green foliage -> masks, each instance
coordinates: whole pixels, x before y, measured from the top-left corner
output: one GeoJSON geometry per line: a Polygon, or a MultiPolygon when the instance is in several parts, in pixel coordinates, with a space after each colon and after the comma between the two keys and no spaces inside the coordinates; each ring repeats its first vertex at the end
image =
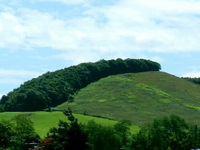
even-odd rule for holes
{"type": "Polygon", "coordinates": [[[4,149],[19,150],[28,149],[27,144],[27,143],[33,142],[38,142],[40,138],[39,137],[35,132],[33,127],[33,123],[29,119],[22,116],[17,116],[15,119],[15,123],[11,123],[10,121],[1,120],[0,123],[0,149],[4,149]]]}
{"type": "Polygon", "coordinates": [[[116,124],[115,124],[114,128],[115,130],[118,134],[120,138],[122,146],[121,147],[122,149],[126,149],[126,150],[130,147],[131,139],[130,141],[131,137],[131,133],[130,130],[131,122],[127,120],[123,120],[121,121],[120,121],[116,124]]]}
{"type": "Polygon", "coordinates": [[[101,60],[95,63],[83,63],[76,66],[73,66],[53,72],[48,72],[43,75],[39,77],[26,82],[18,88],[9,93],[6,97],[5,95],[1,98],[0,105],[0,111],[33,111],[40,110],[51,107],[56,106],[64,102],[69,101],[73,101],[72,95],[82,88],[93,82],[110,75],[117,74],[133,72],[154,71],[160,71],[160,64],[153,62],[149,60],[137,59],[125,59],[127,60],[118,59],[116,60],[101,60]]]}
{"type": "Polygon", "coordinates": [[[152,150],[156,149],[163,150],[169,150],[167,149],[174,150],[186,150],[190,149],[195,146],[194,145],[194,134],[195,134],[191,127],[181,118],[173,115],[169,117],[164,117],[160,119],[154,120],[154,122],[146,127],[142,128],[139,133],[135,136],[133,136],[132,148],[134,149],[141,150],[152,150]]]}
{"type": "Polygon", "coordinates": [[[69,122],[61,121],[59,123],[57,128],[52,128],[48,134],[47,138],[52,138],[55,140],[45,148],[49,150],[49,146],[53,150],[57,150],[57,149],[61,150],[63,149],[75,150],[73,149],[80,150],[113,150],[125,149],[127,150],[130,148],[131,138],[130,125],[131,125],[129,121],[124,120],[117,123],[113,126],[104,126],[99,124],[94,121],[89,121],[85,124],[80,124],[76,118],[72,115],[71,109],[66,110],[68,111],[64,111],[64,113],[68,118],[69,122]]]}
{"type": "Polygon", "coordinates": [[[103,126],[94,122],[95,121],[89,121],[86,125],[86,130],[88,134],[88,140],[89,150],[119,150],[122,146],[121,140],[119,134],[115,131],[113,127],[109,126],[103,126]]]}
{"type": "Polygon", "coordinates": [[[76,150],[86,150],[87,148],[87,144],[86,146],[87,139],[86,134],[82,128],[83,128],[81,124],[79,124],[77,119],[73,116],[71,110],[69,109],[64,112],[64,114],[67,116],[70,123],[62,121],[59,122],[58,127],[59,128],[51,128],[49,134],[48,132],[48,137],[53,138],[54,140],[50,147],[54,150],[63,150],[67,149],[71,150],[75,149],[76,150]]]}
{"type": "Polygon", "coordinates": [[[14,129],[14,125],[11,123],[7,121],[3,120],[1,120],[0,123],[0,150],[1,148],[5,149],[9,147],[14,144],[14,134],[15,136],[14,129]]]}
{"type": "Polygon", "coordinates": [[[27,144],[25,143],[38,142],[40,138],[39,139],[39,134],[38,136],[35,132],[34,126],[33,128],[33,123],[30,119],[25,116],[20,115],[15,118],[16,125],[14,129],[15,129],[15,133],[17,136],[15,138],[17,147],[19,147],[19,150],[24,149],[28,148],[27,147],[27,144]]]}
{"type": "Polygon", "coordinates": [[[186,77],[182,78],[193,83],[200,85],[200,78],[195,78],[186,77]]]}

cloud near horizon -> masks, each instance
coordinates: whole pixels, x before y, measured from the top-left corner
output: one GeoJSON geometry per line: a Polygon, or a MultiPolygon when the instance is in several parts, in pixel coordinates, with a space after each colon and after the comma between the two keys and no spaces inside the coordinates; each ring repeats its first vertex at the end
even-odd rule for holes
{"type": "Polygon", "coordinates": [[[41,72],[32,71],[22,70],[6,70],[0,69],[0,83],[3,84],[13,84],[17,85],[22,84],[24,80],[27,80],[31,78],[37,77],[43,73],[41,72]]]}

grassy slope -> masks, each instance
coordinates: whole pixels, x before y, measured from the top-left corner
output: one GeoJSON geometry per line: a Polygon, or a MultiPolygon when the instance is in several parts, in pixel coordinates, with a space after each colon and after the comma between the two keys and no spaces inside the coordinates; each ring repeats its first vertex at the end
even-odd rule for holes
{"type": "Polygon", "coordinates": [[[74,98],[74,102],[70,103],[65,103],[57,107],[60,109],[71,107],[73,112],[82,114],[83,113],[87,113],[90,115],[96,115],[100,116],[107,117],[117,120],[126,119],[131,120],[134,124],[138,125],[142,125],[153,120],[158,117],[165,116],[172,114],[178,115],[191,122],[200,125],[200,86],[194,84],[169,74],[162,72],[143,72],[145,73],[125,74],[107,77],[102,79],[97,82],[91,84],[85,88],[81,89],[78,94],[74,98]]]}
{"type": "MultiPolygon", "coordinates": [[[[28,112],[24,113],[16,112],[10,112],[0,113],[0,119],[9,120],[14,121],[15,116],[20,115],[24,115],[30,118],[34,123],[34,127],[36,131],[42,138],[45,137],[50,128],[55,127],[57,127],[59,120],[67,121],[67,119],[65,115],[61,112],[58,111],[54,112],[44,112],[40,111],[42,112],[28,112]]],[[[74,114],[77,119],[82,123],[86,123],[91,120],[93,120],[98,123],[107,126],[111,126],[117,123],[117,121],[105,119],[88,116],[78,114],[74,114]]],[[[139,127],[135,126],[131,126],[131,131],[134,133],[138,131],[139,129],[139,127]]]]}

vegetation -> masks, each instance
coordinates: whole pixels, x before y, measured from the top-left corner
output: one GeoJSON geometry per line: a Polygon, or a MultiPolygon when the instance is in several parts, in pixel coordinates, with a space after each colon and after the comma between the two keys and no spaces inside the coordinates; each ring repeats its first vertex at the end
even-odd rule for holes
{"type": "Polygon", "coordinates": [[[165,117],[158,119],[154,120],[154,122],[141,129],[139,133],[138,134],[133,136],[132,147],[133,149],[140,150],[187,150],[192,148],[196,148],[200,146],[200,142],[196,143],[197,139],[199,139],[200,137],[199,127],[195,132],[195,126],[188,125],[183,119],[177,116],[172,115],[169,117],[165,117]]]}
{"type": "Polygon", "coordinates": [[[132,59],[127,59],[125,60],[119,59],[115,60],[102,60],[95,63],[84,63],[74,66],[53,72],[49,72],[39,77],[26,82],[18,88],[7,94],[7,96],[4,95],[1,99],[0,103],[0,107],[1,111],[31,111],[42,110],[46,108],[52,107],[67,101],[73,101],[72,95],[82,88],[93,82],[110,75],[125,73],[131,72],[156,71],[160,70],[160,64],[148,60],[138,59],[140,60],[132,59]]]}
{"type": "MultiPolygon", "coordinates": [[[[34,122],[33,126],[35,130],[36,134],[37,132],[41,138],[44,138],[49,130],[50,128],[57,127],[59,122],[59,120],[64,120],[66,119],[65,115],[61,112],[60,111],[46,112],[42,111],[38,111],[36,112],[6,112],[0,113],[0,118],[9,122],[14,123],[15,123],[15,119],[17,115],[23,116],[29,119],[33,122],[34,122]]],[[[103,126],[113,126],[118,122],[114,120],[110,120],[102,118],[89,116],[78,114],[74,114],[74,116],[78,119],[80,123],[85,124],[88,122],[93,120],[94,122],[103,126]]],[[[136,133],[138,132],[140,128],[139,127],[135,125],[130,125],[131,133],[136,133]]]]}
{"type": "Polygon", "coordinates": [[[68,110],[64,112],[70,122],[62,121],[59,122],[59,127],[51,129],[47,137],[52,139],[52,142],[44,146],[44,149],[53,150],[75,149],[78,150],[120,150],[118,149],[133,150],[186,150],[200,146],[200,143],[196,141],[200,138],[200,130],[198,127],[192,126],[188,124],[181,118],[177,116],[173,115],[154,120],[153,122],[143,127],[138,134],[131,134],[130,129],[130,123],[127,121],[121,121],[111,127],[102,126],[98,124],[93,121],[91,121],[86,124],[80,124],[76,118],[73,115],[70,109],[68,110]]]}
{"type": "Polygon", "coordinates": [[[5,149],[18,150],[28,149],[27,144],[27,143],[34,142],[32,141],[38,142],[40,138],[39,137],[36,133],[33,127],[33,122],[29,119],[23,116],[17,116],[15,119],[15,123],[12,123],[8,121],[2,120],[0,122],[0,149],[5,150],[5,149]]]}
{"type": "Polygon", "coordinates": [[[184,77],[186,78],[182,78],[196,84],[200,85],[200,78],[196,78],[184,77]]]}
{"type": "Polygon", "coordinates": [[[1,120],[0,123],[0,149],[5,150],[25,150],[31,147],[30,143],[36,142],[41,149],[46,150],[63,150],[67,149],[86,150],[117,150],[121,149],[130,150],[170,150],[174,149],[179,150],[187,150],[193,148],[199,147],[200,145],[199,141],[200,137],[200,128],[196,126],[186,123],[185,120],[177,116],[173,115],[169,117],[164,117],[156,119],[151,123],[144,125],[138,133],[132,133],[130,128],[131,122],[124,120],[117,122],[112,126],[104,126],[94,121],[89,121],[85,123],[80,123],[76,117],[72,114],[71,109],[69,109],[63,112],[68,119],[68,121],[60,120],[57,127],[54,127],[50,129],[45,139],[41,140],[34,130],[32,121],[23,115],[18,115],[15,119],[14,123],[9,121],[1,120]]]}
{"type": "Polygon", "coordinates": [[[200,87],[197,85],[172,75],[163,72],[159,72],[153,71],[155,72],[130,73],[118,75],[109,76],[89,85],[78,92],[74,97],[74,102],[68,102],[61,105],[56,108],[61,109],[65,109],[71,107],[74,113],[85,114],[93,116],[98,116],[111,119],[118,120],[122,120],[124,119],[132,121],[133,124],[140,126],[153,121],[154,119],[172,114],[178,115],[183,118],[187,121],[196,124],[200,125],[200,121],[199,117],[200,113],[200,103],[199,99],[200,95],[200,87]]]}
{"type": "Polygon", "coordinates": [[[53,142],[52,143],[47,145],[47,149],[58,150],[70,149],[70,150],[74,149],[79,150],[115,150],[124,149],[128,150],[130,146],[131,141],[130,122],[128,121],[122,121],[117,123],[113,126],[103,126],[93,121],[89,121],[87,124],[83,124],[79,123],[77,119],[72,115],[71,109],[68,109],[68,110],[64,112],[70,122],[62,121],[60,121],[58,127],[56,128],[52,128],[48,134],[47,138],[52,138],[53,142]]]}

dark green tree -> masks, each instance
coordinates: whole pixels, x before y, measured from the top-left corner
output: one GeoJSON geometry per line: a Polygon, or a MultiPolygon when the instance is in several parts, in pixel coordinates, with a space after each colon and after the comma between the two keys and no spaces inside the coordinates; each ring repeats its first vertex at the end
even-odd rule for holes
{"type": "Polygon", "coordinates": [[[120,134],[119,134],[115,131],[114,127],[108,126],[103,126],[94,122],[95,121],[89,121],[86,126],[86,130],[88,135],[88,140],[89,150],[118,150],[122,148],[122,146],[120,134]]]}
{"type": "Polygon", "coordinates": [[[64,113],[68,118],[69,122],[59,121],[58,128],[51,128],[47,136],[54,139],[54,141],[51,146],[53,150],[86,150],[87,148],[87,136],[85,132],[84,133],[83,125],[79,124],[77,119],[73,116],[71,109],[67,109],[69,110],[64,111],[64,113]]]}
{"type": "Polygon", "coordinates": [[[128,150],[130,146],[131,142],[131,134],[130,130],[131,122],[127,120],[123,120],[121,121],[120,121],[116,124],[115,124],[114,128],[116,132],[119,136],[121,140],[121,144],[122,144],[121,148],[124,149],[128,150]]]}
{"type": "Polygon", "coordinates": [[[11,123],[7,121],[3,120],[1,120],[0,123],[0,149],[6,149],[10,147],[14,146],[14,141],[15,137],[14,139],[15,134],[14,129],[14,124],[11,123]]]}
{"type": "Polygon", "coordinates": [[[169,117],[165,117],[160,119],[154,120],[154,122],[146,127],[141,129],[139,133],[135,136],[133,138],[132,148],[134,149],[141,150],[152,150],[156,149],[161,150],[187,150],[193,147],[194,133],[192,132],[190,127],[184,120],[177,116],[172,115],[169,117]]]}
{"type": "Polygon", "coordinates": [[[27,144],[33,142],[38,142],[40,138],[38,134],[35,131],[34,126],[33,128],[33,123],[30,119],[25,116],[21,115],[20,115],[15,118],[16,124],[14,128],[15,132],[15,145],[16,143],[15,149],[18,150],[16,149],[20,150],[29,148],[26,146],[30,146],[27,144]]]}

